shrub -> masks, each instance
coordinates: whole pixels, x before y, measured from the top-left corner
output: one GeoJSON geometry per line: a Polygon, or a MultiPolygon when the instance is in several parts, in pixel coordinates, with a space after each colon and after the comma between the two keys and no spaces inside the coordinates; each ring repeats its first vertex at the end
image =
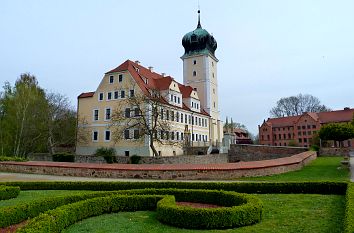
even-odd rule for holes
{"type": "Polygon", "coordinates": [[[0,162],[3,161],[8,161],[23,162],[28,160],[26,158],[11,156],[13,157],[5,156],[0,156],[0,162]]]}
{"type": "Polygon", "coordinates": [[[245,193],[257,193],[261,194],[272,193],[282,193],[286,194],[295,193],[318,194],[332,194],[345,195],[347,188],[347,182],[330,182],[326,181],[318,182],[177,182],[173,181],[165,182],[78,182],[57,181],[53,182],[6,182],[0,183],[0,185],[19,186],[23,190],[96,190],[100,191],[105,190],[127,190],[131,189],[160,188],[197,189],[222,190],[245,193]]]}
{"type": "Polygon", "coordinates": [[[75,162],[75,156],[74,154],[66,153],[57,153],[52,155],[52,160],[55,162],[75,162]]]}
{"type": "Polygon", "coordinates": [[[116,163],[117,161],[117,160],[115,156],[115,149],[113,148],[108,148],[100,147],[102,148],[98,148],[95,153],[96,156],[102,156],[108,164],[109,163],[116,163]]]}
{"type": "Polygon", "coordinates": [[[318,152],[320,148],[318,145],[311,145],[310,150],[318,152]]]}
{"type": "Polygon", "coordinates": [[[350,183],[349,182],[348,187],[346,194],[346,208],[345,213],[344,228],[344,232],[347,233],[353,233],[354,231],[354,184],[350,183]]]}
{"type": "Polygon", "coordinates": [[[7,186],[0,186],[0,200],[5,200],[17,197],[18,196],[20,192],[20,188],[19,187],[7,186]]]}
{"type": "Polygon", "coordinates": [[[141,156],[136,155],[132,155],[129,159],[130,163],[133,164],[139,164],[141,159],[141,156]]]}
{"type": "Polygon", "coordinates": [[[261,221],[263,204],[258,198],[249,194],[242,194],[234,192],[207,190],[177,190],[175,196],[170,196],[159,201],[157,207],[157,217],[161,222],[181,228],[196,229],[215,229],[232,228],[254,224],[261,221]],[[180,201],[187,201],[214,204],[227,207],[213,208],[194,208],[183,206],[177,206],[175,200],[180,201]]]}

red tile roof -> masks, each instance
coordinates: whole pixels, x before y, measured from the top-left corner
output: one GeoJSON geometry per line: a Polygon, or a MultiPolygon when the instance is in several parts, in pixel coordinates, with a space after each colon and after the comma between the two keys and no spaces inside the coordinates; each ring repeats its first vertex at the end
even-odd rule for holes
{"type": "MultiPolygon", "coordinates": [[[[131,74],[134,79],[143,92],[147,95],[150,95],[149,90],[160,90],[160,91],[168,89],[172,81],[176,82],[182,94],[182,98],[189,98],[193,89],[191,86],[186,86],[177,82],[170,76],[163,76],[148,69],[130,60],[126,60],[126,61],[114,69],[111,70],[106,73],[107,74],[118,72],[127,71],[131,74]],[[147,80],[147,83],[144,81],[147,80]]],[[[202,108],[201,114],[209,116],[209,114],[202,108]]],[[[186,110],[191,111],[184,103],[182,108],[186,110]]]]}
{"type": "Polygon", "coordinates": [[[319,118],[320,122],[321,123],[340,122],[348,122],[352,120],[354,112],[354,109],[346,109],[344,110],[339,110],[335,111],[323,112],[318,113],[319,118]]]}
{"type": "Polygon", "coordinates": [[[321,124],[339,122],[349,122],[353,119],[354,109],[345,109],[343,110],[331,111],[327,112],[313,113],[314,112],[309,113],[305,113],[301,115],[297,116],[284,117],[276,118],[269,118],[265,123],[273,127],[280,127],[293,126],[300,118],[300,117],[305,115],[306,114],[312,117],[315,121],[319,121],[321,124]]]}
{"type": "Polygon", "coordinates": [[[82,93],[77,97],[80,98],[85,98],[92,97],[93,96],[95,92],[84,92],[86,93],[82,93]]]}

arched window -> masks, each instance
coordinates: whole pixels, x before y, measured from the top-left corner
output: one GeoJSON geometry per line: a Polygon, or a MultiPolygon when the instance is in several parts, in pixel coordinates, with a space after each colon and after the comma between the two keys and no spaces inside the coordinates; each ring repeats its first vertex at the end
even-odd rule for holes
{"type": "Polygon", "coordinates": [[[197,72],[195,71],[193,71],[193,76],[196,76],[197,72]]]}

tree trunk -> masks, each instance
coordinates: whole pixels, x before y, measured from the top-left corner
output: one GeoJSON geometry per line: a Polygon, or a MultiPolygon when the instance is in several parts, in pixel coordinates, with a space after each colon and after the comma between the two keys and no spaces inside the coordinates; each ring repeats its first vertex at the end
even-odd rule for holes
{"type": "Polygon", "coordinates": [[[158,157],[159,156],[158,152],[157,152],[155,147],[154,146],[153,134],[151,134],[150,137],[150,148],[152,149],[154,157],[158,157]]]}

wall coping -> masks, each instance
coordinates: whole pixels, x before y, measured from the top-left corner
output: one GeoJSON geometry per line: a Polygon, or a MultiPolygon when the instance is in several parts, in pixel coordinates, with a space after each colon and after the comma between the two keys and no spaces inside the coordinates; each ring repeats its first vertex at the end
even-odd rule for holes
{"type": "Polygon", "coordinates": [[[276,159],[256,161],[244,162],[233,163],[213,164],[103,164],[81,163],[55,162],[42,162],[38,161],[20,162],[0,162],[0,165],[8,165],[40,167],[74,168],[86,169],[109,170],[116,170],[139,171],[177,171],[220,170],[238,170],[259,169],[290,165],[297,164],[301,163],[308,158],[317,154],[313,151],[308,151],[288,157],[285,157],[276,159]]]}

